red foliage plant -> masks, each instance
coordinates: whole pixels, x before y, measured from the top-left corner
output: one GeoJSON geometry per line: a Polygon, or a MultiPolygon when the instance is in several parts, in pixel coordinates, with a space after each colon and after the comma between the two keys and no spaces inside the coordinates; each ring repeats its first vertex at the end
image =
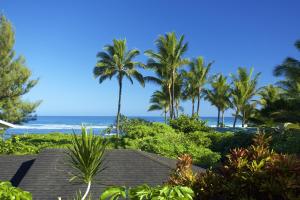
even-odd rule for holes
{"type": "Polygon", "coordinates": [[[179,185],[190,186],[194,191],[196,196],[195,199],[222,199],[220,200],[234,199],[300,199],[300,159],[295,155],[278,154],[269,148],[269,144],[271,138],[262,133],[257,133],[253,140],[254,144],[246,148],[240,148],[232,149],[225,162],[218,168],[214,170],[209,169],[202,173],[195,174],[192,170],[192,159],[187,155],[181,156],[176,168],[171,175],[168,183],[174,185],[179,185]]]}

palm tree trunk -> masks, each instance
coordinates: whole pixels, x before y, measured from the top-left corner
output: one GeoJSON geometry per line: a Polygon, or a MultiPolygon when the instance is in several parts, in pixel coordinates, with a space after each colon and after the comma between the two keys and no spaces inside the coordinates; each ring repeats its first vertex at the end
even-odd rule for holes
{"type": "Polygon", "coordinates": [[[176,103],[176,118],[178,118],[179,112],[179,100],[177,100],[176,103]]]}
{"type": "Polygon", "coordinates": [[[224,111],[222,110],[221,114],[222,122],[221,126],[224,127],[224,111]]]}
{"type": "Polygon", "coordinates": [[[192,101],[192,117],[194,114],[194,107],[195,101],[193,96],[192,101]]]}
{"type": "Polygon", "coordinates": [[[168,86],[169,98],[169,103],[170,101],[169,108],[170,119],[172,119],[172,114],[173,116],[172,109],[172,103],[171,105],[172,101],[171,87],[172,86],[168,86]]]}
{"type": "Polygon", "coordinates": [[[242,121],[242,127],[244,127],[245,123],[245,112],[243,112],[242,121]]]}
{"type": "Polygon", "coordinates": [[[233,124],[233,128],[237,127],[236,126],[237,118],[239,111],[237,110],[235,114],[234,123],[233,124]]]}
{"type": "Polygon", "coordinates": [[[220,109],[218,107],[218,116],[217,123],[217,127],[219,127],[220,123],[220,109]]]}
{"type": "Polygon", "coordinates": [[[199,88],[197,99],[197,117],[199,117],[200,107],[200,94],[201,88],[199,88]]]}
{"type": "Polygon", "coordinates": [[[119,77],[119,94],[118,105],[117,120],[117,128],[116,126],[117,132],[117,136],[119,137],[120,132],[119,127],[120,129],[119,125],[120,121],[120,117],[121,103],[122,87],[122,79],[123,78],[119,77]]]}
{"type": "Polygon", "coordinates": [[[167,123],[167,110],[168,109],[164,108],[164,119],[166,125],[167,123]]]}
{"type": "Polygon", "coordinates": [[[175,91],[175,72],[173,69],[172,78],[172,103],[171,101],[172,107],[172,117],[175,118],[175,114],[174,109],[175,111],[174,107],[175,93],[174,95],[175,91]]]}

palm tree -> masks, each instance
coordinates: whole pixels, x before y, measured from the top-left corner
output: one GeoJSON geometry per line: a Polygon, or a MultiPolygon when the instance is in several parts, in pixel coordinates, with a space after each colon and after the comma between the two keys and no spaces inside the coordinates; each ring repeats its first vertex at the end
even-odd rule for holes
{"type": "MultiPolygon", "coordinates": [[[[147,65],[150,69],[154,69],[164,80],[164,84],[166,84],[168,89],[169,97],[171,103],[170,106],[170,118],[174,118],[176,114],[175,111],[175,84],[178,74],[177,69],[189,62],[187,59],[182,58],[184,54],[187,50],[188,44],[184,42],[184,35],[180,36],[178,40],[176,35],[173,31],[172,33],[168,33],[164,35],[160,35],[156,41],[157,52],[150,50],[148,50],[144,53],[150,58],[147,65]]],[[[155,80],[150,78],[147,80],[155,80]]]]}
{"type": "Polygon", "coordinates": [[[258,94],[260,97],[260,99],[255,102],[259,103],[261,106],[265,107],[273,103],[281,98],[280,96],[282,92],[280,88],[273,85],[267,85],[269,86],[265,86],[259,89],[258,94]]]}
{"type": "Polygon", "coordinates": [[[227,82],[227,78],[220,74],[214,76],[211,82],[211,89],[209,90],[204,90],[205,95],[205,99],[209,100],[210,101],[212,105],[216,106],[218,110],[218,117],[217,126],[224,126],[224,112],[229,108],[231,104],[230,99],[230,87],[228,83],[227,82]],[[220,114],[221,116],[221,123],[220,120],[220,114]]]}
{"type": "Polygon", "coordinates": [[[139,51],[136,49],[131,50],[127,50],[126,40],[119,40],[113,39],[113,45],[107,45],[104,47],[104,51],[98,53],[97,56],[99,59],[94,70],[94,76],[99,79],[100,85],[105,79],[110,79],[115,76],[116,76],[118,82],[119,90],[118,100],[117,123],[117,135],[119,135],[120,112],[121,108],[121,101],[123,82],[123,78],[125,77],[133,84],[133,78],[136,79],[144,88],[144,79],[142,74],[137,71],[137,67],[141,66],[141,63],[132,60],[138,55],[139,55],[139,51]]]}
{"type": "Polygon", "coordinates": [[[189,65],[190,67],[189,72],[185,72],[184,70],[183,74],[186,76],[185,89],[186,89],[185,94],[187,95],[186,98],[190,98],[192,101],[192,115],[194,115],[195,111],[194,106],[196,98],[197,100],[197,116],[199,116],[201,95],[203,91],[203,86],[207,83],[208,79],[208,73],[213,63],[209,63],[206,65],[204,61],[203,57],[199,56],[199,57],[193,60],[189,65]]]}
{"type": "Polygon", "coordinates": [[[183,86],[182,99],[185,100],[191,100],[192,102],[192,116],[194,115],[195,111],[195,99],[196,99],[198,94],[196,86],[197,81],[197,77],[195,75],[192,71],[188,71],[182,70],[181,75],[182,73],[183,79],[183,86]]]}
{"type": "Polygon", "coordinates": [[[150,99],[150,102],[151,104],[148,110],[148,111],[163,110],[165,123],[167,123],[167,114],[169,111],[170,103],[169,99],[169,95],[168,95],[167,91],[160,91],[158,90],[154,92],[150,99]]]}
{"type": "MultiPolygon", "coordinates": [[[[274,75],[277,76],[284,76],[286,80],[279,81],[278,84],[286,91],[288,96],[293,97],[299,98],[300,96],[300,61],[294,58],[289,57],[285,59],[285,60],[282,64],[274,68],[274,75]]],[[[300,40],[299,40],[295,42],[295,46],[300,52],[300,40]]]]}
{"type": "Polygon", "coordinates": [[[252,98],[254,96],[258,93],[256,88],[258,79],[260,75],[260,73],[255,74],[253,78],[252,79],[253,73],[253,68],[250,68],[249,74],[246,68],[239,67],[238,70],[237,76],[231,74],[233,87],[231,90],[232,98],[232,105],[235,110],[233,127],[235,128],[237,119],[239,114],[241,113],[242,119],[242,127],[244,127],[246,119],[246,111],[245,107],[249,104],[249,102],[252,98]]]}

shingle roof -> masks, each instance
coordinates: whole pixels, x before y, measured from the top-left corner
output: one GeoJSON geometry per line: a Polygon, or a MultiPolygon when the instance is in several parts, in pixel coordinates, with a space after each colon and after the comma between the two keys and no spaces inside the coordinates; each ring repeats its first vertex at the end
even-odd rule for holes
{"type": "MultiPolygon", "coordinates": [[[[27,168],[31,168],[29,170],[25,170],[25,175],[19,184],[15,185],[33,194],[33,199],[40,200],[57,199],[57,197],[62,197],[62,199],[71,199],[80,188],[84,193],[86,185],[74,182],[69,182],[71,176],[69,173],[72,169],[67,165],[66,156],[63,149],[48,149],[35,156],[0,156],[0,180],[12,180],[14,170],[17,171],[22,162],[27,162],[27,168]],[[12,168],[7,169],[7,164],[12,168]]],[[[167,179],[172,169],[174,169],[176,165],[176,160],[165,158],[154,154],[133,150],[127,150],[122,149],[118,150],[109,150],[105,153],[104,160],[104,164],[105,170],[100,173],[96,178],[97,182],[93,183],[91,190],[93,199],[98,199],[104,188],[114,185],[133,187],[141,184],[158,185],[164,183],[167,179]]],[[[203,170],[203,169],[195,166],[195,170],[203,170]]]]}

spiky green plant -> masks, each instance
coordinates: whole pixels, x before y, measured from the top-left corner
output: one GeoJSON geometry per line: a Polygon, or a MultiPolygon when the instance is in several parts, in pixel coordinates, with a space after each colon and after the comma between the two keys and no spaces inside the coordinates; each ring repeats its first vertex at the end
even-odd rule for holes
{"type": "Polygon", "coordinates": [[[81,200],[85,200],[88,195],[92,183],[96,175],[100,173],[104,169],[103,164],[103,157],[106,146],[106,142],[103,138],[94,135],[91,128],[89,134],[85,127],[82,127],[81,133],[80,137],[74,134],[72,140],[72,144],[68,148],[67,154],[69,163],[72,168],[71,175],[72,173],[72,177],[70,181],[77,179],[87,184],[87,188],[81,200]]]}
{"type": "Polygon", "coordinates": [[[118,101],[117,122],[116,127],[117,131],[117,135],[119,135],[119,128],[121,105],[121,100],[123,84],[123,78],[127,78],[133,85],[133,78],[136,79],[144,88],[144,78],[142,74],[137,70],[137,67],[141,67],[143,65],[139,62],[133,61],[134,58],[139,55],[139,51],[136,49],[131,50],[127,50],[126,40],[113,40],[113,45],[106,45],[104,48],[105,51],[97,53],[97,56],[99,59],[94,70],[94,76],[99,79],[100,85],[105,79],[110,79],[116,75],[118,83],[119,88],[118,101]]]}

